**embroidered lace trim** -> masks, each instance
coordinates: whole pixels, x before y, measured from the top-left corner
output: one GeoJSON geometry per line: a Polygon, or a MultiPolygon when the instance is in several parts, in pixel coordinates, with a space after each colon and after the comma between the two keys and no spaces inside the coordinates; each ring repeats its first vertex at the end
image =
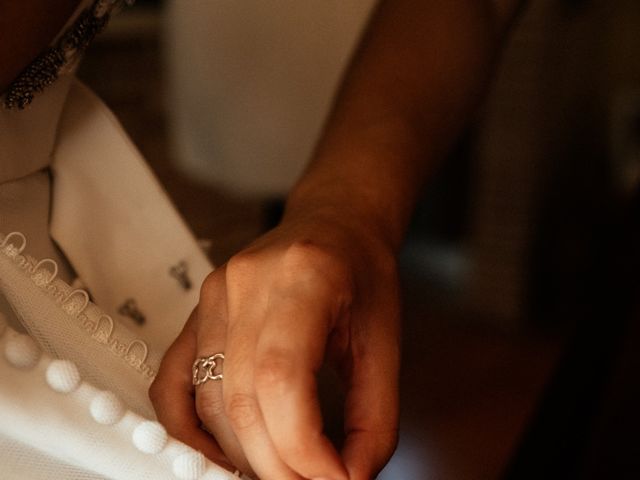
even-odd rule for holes
{"type": "Polygon", "coordinates": [[[21,232],[12,232],[4,236],[0,233],[0,253],[12,260],[31,280],[39,289],[47,294],[76,324],[83,332],[97,344],[108,351],[141,375],[149,379],[155,378],[156,372],[147,362],[149,351],[148,346],[143,340],[136,338],[128,342],[121,339],[118,334],[113,318],[105,313],[90,301],[90,295],[86,290],[74,288],[57,278],[58,266],[54,260],[48,258],[39,260],[23,253],[27,245],[26,237],[21,232]]]}

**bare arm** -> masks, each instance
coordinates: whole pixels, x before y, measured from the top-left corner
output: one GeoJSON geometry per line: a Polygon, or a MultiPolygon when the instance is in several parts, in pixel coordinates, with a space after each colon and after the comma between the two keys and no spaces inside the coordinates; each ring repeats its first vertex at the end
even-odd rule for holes
{"type": "Polygon", "coordinates": [[[302,479],[365,480],[373,478],[391,456],[397,437],[400,310],[395,257],[420,188],[434,162],[442,157],[482,96],[503,36],[516,9],[517,0],[385,0],[377,9],[362,45],[349,70],[312,164],[289,196],[283,222],[210,275],[201,290],[200,303],[173,346],[169,349],[150,392],[159,417],[170,432],[220,461],[225,455],[245,472],[254,471],[261,479],[302,479]],[[332,363],[343,376],[347,389],[344,449],[339,453],[324,435],[314,376],[324,362],[332,363]],[[192,359],[225,351],[224,386],[210,381],[195,389],[196,407],[188,373],[192,359]],[[210,442],[198,427],[201,419],[219,443],[210,442]]]}
{"type": "Polygon", "coordinates": [[[516,0],[390,0],[381,2],[344,82],[311,166],[290,196],[289,209],[308,208],[310,202],[326,205],[352,205],[354,214],[369,221],[396,249],[399,245],[421,185],[435,161],[442,157],[481,98],[505,33],[522,1],[516,0]]]}

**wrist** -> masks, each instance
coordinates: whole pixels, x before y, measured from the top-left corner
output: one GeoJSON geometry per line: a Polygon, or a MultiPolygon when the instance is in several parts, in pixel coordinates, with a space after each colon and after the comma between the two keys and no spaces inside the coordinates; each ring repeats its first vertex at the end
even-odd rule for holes
{"type": "Polygon", "coordinates": [[[393,255],[397,252],[400,235],[396,235],[387,223],[382,221],[380,217],[364,199],[344,195],[342,189],[326,188],[319,187],[307,189],[302,186],[294,189],[288,197],[284,216],[282,221],[283,225],[295,225],[304,230],[315,238],[325,239],[330,244],[356,244],[367,250],[393,255]]]}
{"type": "Polygon", "coordinates": [[[395,252],[399,249],[430,162],[424,160],[435,156],[426,146],[432,143],[423,141],[419,125],[407,114],[399,112],[381,118],[373,116],[361,121],[340,121],[340,114],[323,136],[308,170],[291,191],[287,203],[287,210],[296,213],[304,210],[319,211],[328,211],[350,225],[357,225],[365,231],[383,241],[395,252]]]}

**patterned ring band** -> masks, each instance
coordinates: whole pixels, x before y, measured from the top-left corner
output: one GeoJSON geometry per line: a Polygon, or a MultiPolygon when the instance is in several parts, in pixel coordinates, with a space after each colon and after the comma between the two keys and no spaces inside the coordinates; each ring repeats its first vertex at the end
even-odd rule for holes
{"type": "Polygon", "coordinates": [[[217,353],[213,355],[196,359],[193,364],[192,371],[193,376],[192,381],[193,385],[197,386],[202,384],[209,380],[223,380],[222,368],[221,364],[216,360],[224,360],[224,353],[217,353]],[[219,365],[218,373],[214,372],[219,365]]]}

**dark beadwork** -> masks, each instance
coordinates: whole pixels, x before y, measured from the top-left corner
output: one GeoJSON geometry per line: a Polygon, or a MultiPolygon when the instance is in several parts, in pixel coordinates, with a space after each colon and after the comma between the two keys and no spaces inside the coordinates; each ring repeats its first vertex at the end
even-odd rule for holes
{"type": "Polygon", "coordinates": [[[8,109],[23,109],[33,101],[34,96],[55,82],[64,68],[72,64],[89,45],[98,33],[102,31],[108,22],[111,9],[122,2],[115,0],[97,0],[92,6],[83,12],[56,44],[38,56],[12,83],[9,87],[4,102],[4,107],[8,109]]]}
{"type": "Polygon", "coordinates": [[[35,59],[19,76],[10,86],[4,104],[5,108],[12,109],[23,109],[33,101],[34,94],[42,91],[56,80],[58,76],[58,72],[65,63],[65,58],[63,52],[56,48],[51,48],[35,59]]]}

